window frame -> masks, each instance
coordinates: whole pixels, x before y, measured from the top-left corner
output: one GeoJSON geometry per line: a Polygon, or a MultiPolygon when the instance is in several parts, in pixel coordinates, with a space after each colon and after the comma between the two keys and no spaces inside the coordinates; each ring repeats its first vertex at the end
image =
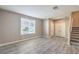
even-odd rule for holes
{"type": "Polygon", "coordinates": [[[36,21],[34,19],[24,18],[24,17],[21,17],[21,31],[20,32],[21,32],[21,35],[27,35],[27,34],[35,34],[35,27],[37,27],[35,25],[36,24],[36,21]],[[29,28],[28,31],[25,32],[25,34],[23,30],[23,26],[26,27],[27,26],[29,28]],[[30,32],[31,30],[30,31],[31,23],[33,23],[33,26],[32,29],[34,31],[30,32]],[[28,26],[26,25],[26,26],[24,26],[24,24],[23,23],[24,21],[30,24],[28,26]],[[29,31],[29,32],[28,32],[29,31]]]}

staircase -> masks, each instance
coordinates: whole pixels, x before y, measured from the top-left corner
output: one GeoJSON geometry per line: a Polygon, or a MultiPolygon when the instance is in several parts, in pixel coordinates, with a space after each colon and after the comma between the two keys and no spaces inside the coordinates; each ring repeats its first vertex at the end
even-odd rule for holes
{"type": "Polygon", "coordinates": [[[70,44],[73,45],[78,45],[79,47],[79,27],[72,27],[71,35],[70,40],[70,44]]]}

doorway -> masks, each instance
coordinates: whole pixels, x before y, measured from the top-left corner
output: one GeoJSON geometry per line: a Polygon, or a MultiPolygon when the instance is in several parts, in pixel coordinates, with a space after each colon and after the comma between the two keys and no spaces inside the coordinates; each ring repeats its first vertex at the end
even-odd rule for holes
{"type": "Polygon", "coordinates": [[[50,31],[49,32],[50,36],[51,36],[64,37],[66,37],[66,21],[64,20],[60,20],[62,19],[58,20],[60,19],[56,20],[50,20],[49,26],[50,28],[49,27],[50,31]]]}

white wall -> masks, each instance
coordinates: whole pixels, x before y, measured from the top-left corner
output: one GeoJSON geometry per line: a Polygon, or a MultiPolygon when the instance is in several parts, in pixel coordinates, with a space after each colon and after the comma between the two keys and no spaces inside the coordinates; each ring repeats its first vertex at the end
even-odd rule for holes
{"type": "Polygon", "coordinates": [[[70,32],[70,19],[68,17],[66,20],[65,18],[66,26],[66,38],[69,38],[70,32]]]}
{"type": "Polygon", "coordinates": [[[47,38],[50,38],[54,36],[54,24],[53,20],[46,19],[48,20],[43,20],[43,36],[47,38]]]}
{"type": "Polygon", "coordinates": [[[38,35],[42,34],[42,20],[37,19],[32,17],[28,17],[20,14],[7,11],[1,10],[0,11],[0,44],[5,43],[11,42],[14,41],[21,40],[25,38],[31,38],[29,37],[40,36],[38,35]],[[23,37],[20,33],[21,24],[19,23],[21,23],[20,18],[21,20],[21,16],[24,17],[25,17],[29,19],[32,18],[30,19],[35,19],[36,21],[36,30],[35,28],[36,32],[35,34],[23,35],[23,37]]]}
{"type": "Polygon", "coordinates": [[[49,33],[50,37],[53,37],[54,35],[54,21],[50,19],[49,22],[49,33]]]}
{"type": "Polygon", "coordinates": [[[47,38],[48,38],[49,34],[49,20],[47,19],[45,20],[43,20],[43,36],[47,38]]]}

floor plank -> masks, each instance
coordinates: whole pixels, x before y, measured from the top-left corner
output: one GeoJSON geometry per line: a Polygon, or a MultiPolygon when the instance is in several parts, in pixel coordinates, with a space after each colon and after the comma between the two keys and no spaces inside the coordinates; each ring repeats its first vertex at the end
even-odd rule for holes
{"type": "Polygon", "coordinates": [[[16,44],[12,44],[7,46],[0,47],[0,54],[78,54],[79,52],[79,47],[69,46],[67,44],[68,40],[67,42],[67,39],[63,38],[55,37],[51,39],[41,38],[39,38],[26,41],[17,43],[16,44]]]}

